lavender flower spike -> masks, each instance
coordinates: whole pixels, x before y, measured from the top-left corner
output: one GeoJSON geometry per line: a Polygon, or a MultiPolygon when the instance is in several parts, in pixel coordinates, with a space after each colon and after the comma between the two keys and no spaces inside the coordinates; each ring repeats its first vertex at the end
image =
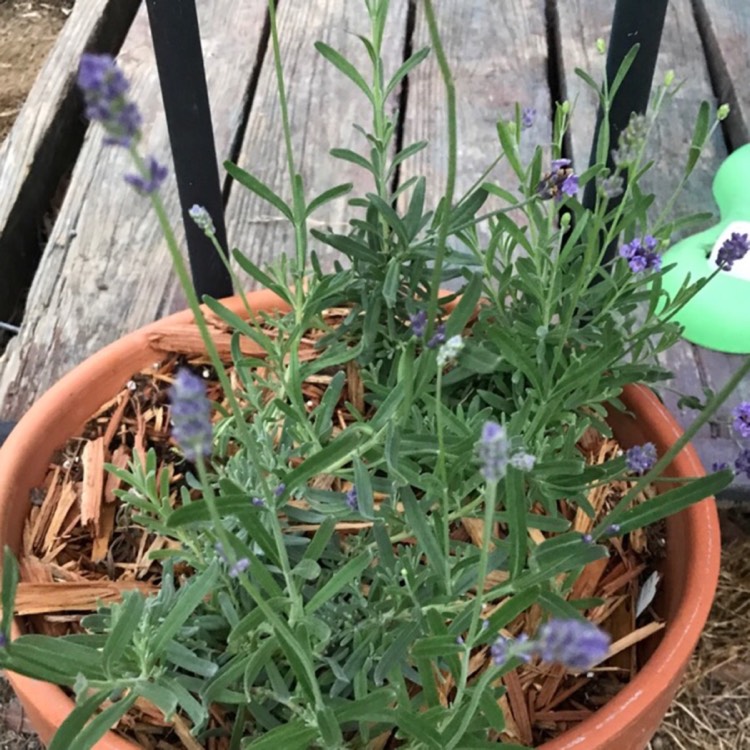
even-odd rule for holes
{"type": "Polygon", "coordinates": [[[750,401],[745,401],[741,403],[733,410],[732,415],[734,417],[733,424],[734,430],[743,438],[750,438],[750,401]]]}
{"type": "Polygon", "coordinates": [[[356,487],[353,487],[347,491],[346,496],[346,504],[349,509],[353,511],[357,511],[359,507],[358,502],[358,495],[356,487]]]}
{"type": "Polygon", "coordinates": [[[107,132],[105,143],[109,145],[118,145],[128,148],[139,138],[142,119],[137,107],[126,98],[129,83],[111,55],[84,54],[81,59],[78,72],[77,83],[83,94],[86,110],[86,115],[90,120],[100,122],[107,132]]]}
{"type": "Polygon", "coordinates": [[[656,251],[658,242],[652,235],[646,235],[642,238],[637,238],[620,248],[620,256],[628,260],[628,265],[633,273],[638,273],[652,269],[656,271],[660,270],[661,266],[661,257],[656,251]]]}
{"type": "Polygon", "coordinates": [[[657,454],[655,444],[648,442],[640,446],[635,446],[629,449],[625,454],[627,467],[631,472],[642,475],[651,469],[657,461],[657,454]]]}
{"type": "Polygon", "coordinates": [[[735,472],[738,474],[745,474],[750,480],[750,449],[746,448],[740,452],[734,463],[735,472]]]}
{"type": "Polygon", "coordinates": [[[194,462],[199,457],[206,457],[211,454],[212,440],[211,405],[206,395],[205,385],[202,379],[183,367],[178,371],[174,384],[170,389],[172,432],[174,438],[181,448],[186,458],[194,462]]]}
{"type": "Polygon", "coordinates": [[[724,241],[717,254],[716,263],[722,270],[729,271],[732,269],[734,262],[741,260],[750,250],[750,243],[748,240],[748,234],[742,234],[733,232],[729,238],[724,241]]]}
{"type": "Polygon", "coordinates": [[[153,156],[149,156],[145,165],[145,174],[137,174],[129,173],[124,176],[125,182],[131,185],[140,195],[149,195],[155,192],[159,188],[166,178],[168,173],[167,168],[159,164],[153,156]]]}
{"type": "Polygon", "coordinates": [[[573,669],[588,669],[606,657],[611,640],[609,635],[590,622],[577,620],[552,619],[542,626],[536,640],[536,651],[544,661],[562,664],[573,669]]]}
{"type": "Polygon", "coordinates": [[[521,126],[523,130],[528,129],[532,127],[536,118],[537,112],[536,108],[530,107],[524,107],[521,112],[521,126]]]}
{"type": "Polygon", "coordinates": [[[551,165],[551,171],[542,179],[537,187],[537,192],[541,198],[546,199],[553,198],[559,202],[566,196],[572,197],[576,195],[579,187],[578,182],[579,179],[571,167],[571,159],[563,158],[552,160],[551,165]]]}
{"type": "Polygon", "coordinates": [[[420,310],[415,313],[410,315],[409,318],[411,325],[412,334],[416,337],[420,338],[424,336],[427,326],[427,314],[425,310],[420,310]]]}
{"type": "Polygon", "coordinates": [[[503,666],[506,661],[510,658],[509,640],[500,635],[492,645],[490,649],[491,656],[493,663],[497,666],[503,666]]]}
{"type": "Polygon", "coordinates": [[[239,558],[234,564],[229,567],[228,573],[231,578],[236,578],[248,568],[250,563],[248,558],[239,558]]]}
{"type": "Polygon", "coordinates": [[[510,447],[505,428],[497,423],[489,421],[484,424],[481,438],[476,447],[477,455],[481,465],[480,471],[487,481],[498,481],[504,477],[510,460],[510,447]]]}
{"type": "Polygon", "coordinates": [[[196,204],[191,207],[188,211],[189,214],[194,223],[208,236],[215,235],[215,227],[211,217],[206,208],[196,204]]]}

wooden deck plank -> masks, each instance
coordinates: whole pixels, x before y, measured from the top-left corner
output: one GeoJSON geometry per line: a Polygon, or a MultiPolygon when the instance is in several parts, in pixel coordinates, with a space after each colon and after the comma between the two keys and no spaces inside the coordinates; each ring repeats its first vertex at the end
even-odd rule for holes
{"type": "Polygon", "coordinates": [[[714,80],[714,86],[721,100],[730,104],[731,112],[724,125],[731,147],[736,148],[750,141],[750,90],[747,85],[747,77],[750,70],[750,4],[741,0],[693,0],[693,4],[706,49],[707,60],[714,80]]]}
{"type": "Polygon", "coordinates": [[[74,89],[74,77],[83,50],[116,51],[122,42],[141,0],[78,0],[50,52],[10,132],[0,144],[0,320],[10,320],[19,310],[23,295],[30,285],[42,251],[39,237],[45,215],[65,173],[71,169],[83,139],[85,126],[81,119],[79,99],[74,89]]]}
{"type": "MultiPolygon", "coordinates": [[[[121,149],[103,147],[99,126],[89,129],[60,212],[29,295],[22,332],[12,340],[0,365],[0,401],[5,419],[18,418],[31,402],[64,372],[107,343],[157,317],[176,283],[159,230],[148,203],[122,182],[122,174],[130,170],[127,154],[121,149]]],[[[244,97],[257,54],[265,17],[266,0],[206,0],[198,5],[219,159],[226,158],[243,115],[244,97]]],[[[118,58],[132,81],[132,94],[144,113],[145,148],[168,162],[168,139],[146,13],[142,5],[118,58]]],[[[164,192],[168,213],[175,224],[181,215],[172,177],[164,192]]]]}
{"type": "MultiPolygon", "coordinates": [[[[367,142],[352,126],[357,123],[369,130],[372,117],[365,95],[315,50],[314,43],[321,40],[352,60],[367,80],[371,79],[369,58],[357,34],[369,35],[369,21],[362,1],[312,0],[304,3],[281,3],[278,19],[282,57],[287,85],[295,163],[302,176],[308,200],[336,184],[352,182],[358,195],[373,191],[372,177],[359,167],[333,158],[327,153],[334,147],[348,148],[358,152],[366,151],[367,142]]],[[[291,204],[291,195],[271,47],[269,46],[241,151],[237,163],[257,176],[291,204]]],[[[230,245],[239,248],[256,263],[262,265],[277,258],[281,253],[294,256],[294,235],[292,226],[272,208],[236,183],[232,188],[226,211],[227,229],[230,245]]],[[[394,73],[402,61],[406,28],[407,0],[392,0],[383,46],[386,73],[394,73]]],[[[310,225],[333,226],[338,231],[345,231],[346,198],[328,204],[311,218],[310,225]]],[[[333,251],[315,242],[315,249],[324,263],[330,263],[333,251]]],[[[394,109],[398,98],[394,96],[391,103],[394,109]]]]}
{"type": "MultiPolygon", "coordinates": [[[[667,70],[675,70],[677,81],[684,81],[681,89],[664,111],[659,125],[652,137],[652,154],[660,160],[646,185],[659,196],[668,196],[681,177],[699,102],[704,99],[717,106],[706,61],[702,53],[701,40],[689,0],[675,0],[669,4],[655,78],[656,85],[662,80],[667,70]]],[[[596,38],[608,38],[611,26],[611,7],[596,0],[567,0],[557,4],[561,45],[560,63],[566,97],[575,103],[574,123],[570,138],[574,161],[580,168],[587,164],[594,128],[596,104],[594,95],[573,72],[576,66],[588,71],[603,69],[604,59],[596,50],[596,38]]],[[[738,359],[682,342],[661,358],[662,363],[674,372],[674,378],[659,390],[667,405],[684,425],[691,423],[696,412],[677,409],[678,393],[703,397],[703,387],[719,388],[736,366],[738,359]]],[[[706,148],[686,190],[676,204],[677,213],[705,211],[711,192],[713,175],[728,152],[719,129],[706,148]]],[[[710,469],[714,462],[722,460],[732,462],[737,448],[727,437],[728,411],[750,387],[749,378],[712,422],[700,432],[695,442],[705,466],[710,469]]],[[[750,498],[750,484],[739,477],[730,491],[750,498]]]]}
{"type": "MultiPolygon", "coordinates": [[[[489,3],[483,0],[445,0],[436,4],[437,21],[457,91],[459,173],[457,177],[457,196],[470,187],[500,152],[496,126],[498,119],[513,119],[516,103],[537,110],[534,125],[523,133],[521,156],[526,163],[531,157],[536,144],[549,142],[551,101],[547,73],[547,45],[544,0],[517,0],[489,3]]],[[[427,190],[434,206],[445,185],[447,142],[445,88],[434,54],[410,76],[409,99],[404,126],[404,144],[427,139],[429,146],[404,164],[401,173],[403,182],[415,175],[426,175],[427,190]]],[[[429,33],[421,6],[417,13],[413,43],[414,50],[430,45],[429,33]]],[[[503,161],[492,173],[491,178],[507,189],[515,190],[519,181],[503,161]]]]}

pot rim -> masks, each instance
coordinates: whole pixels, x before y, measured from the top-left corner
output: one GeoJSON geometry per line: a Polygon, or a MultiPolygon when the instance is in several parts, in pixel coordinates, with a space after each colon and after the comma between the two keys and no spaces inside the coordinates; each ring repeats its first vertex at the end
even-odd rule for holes
{"type": "MultiPolygon", "coordinates": [[[[684,591],[675,614],[666,624],[659,644],[634,679],[620,690],[609,702],[580,724],[541,746],[539,750],[589,750],[591,739],[601,742],[623,730],[652,702],[648,697],[668,689],[681,676],[686,656],[692,653],[708,617],[718,580],[720,561],[720,535],[717,511],[712,497],[681,512],[695,542],[684,572],[684,591]]],[[[25,414],[0,450],[0,540],[4,545],[8,539],[7,509],[15,494],[12,488],[30,472],[28,456],[33,455],[40,441],[60,446],[69,435],[70,428],[63,430],[58,423],[64,416],[82,426],[100,404],[89,410],[74,407],[73,397],[81,393],[88,394],[92,382],[119,376],[124,367],[112,363],[134,360],[139,363],[128,367],[127,376],[166,353],[153,345],[152,337],[167,325],[188,323],[194,318],[188,309],[147,325],[119,339],[91,356],[60,379],[25,414]],[[50,414],[59,418],[51,424],[50,414]]],[[[56,729],[74,708],[74,701],[55,685],[9,672],[7,677],[19,697],[44,707],[43,714],[50,727],[56,729]]],[[[673,443],[682,432],[672,416],[649,388],[641,385],[629,385],[621,398],[630,411],[638,408],[638,419],[649,431],[660,430],[673,443]]],[[[688,444],[671,465],[681,476],[701,476],[705,473],[694,447],[688,444]]],[[[273,293],[265,289],[246,294],[253,311],[285,310],[289,308],[273,293]]],[[[111,732],[96,746],[97,750],[132,750],[137,746],[111,732]]],[[[221,302],[240,315],[245,310],[241,298],[236,296],[221,302]]],[[[19,619],[14,618],[11,634],[14,639],[21,634],[19,619]]],[[[43,456],[43,468],[50,458],[43,456]]]]}

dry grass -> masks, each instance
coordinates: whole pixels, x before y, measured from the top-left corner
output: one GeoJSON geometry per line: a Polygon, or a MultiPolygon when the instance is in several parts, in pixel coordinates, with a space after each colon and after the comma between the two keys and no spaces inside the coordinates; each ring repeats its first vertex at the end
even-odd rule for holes
{"type": "Polygon", "coordinates": [[[651,750],[746,750],[750,748],[750,541],[747,537],[725,547],[718,591],[711,616],[692,661],[680,692],[673,703],[661,729],[650,745],[651,750]]]}

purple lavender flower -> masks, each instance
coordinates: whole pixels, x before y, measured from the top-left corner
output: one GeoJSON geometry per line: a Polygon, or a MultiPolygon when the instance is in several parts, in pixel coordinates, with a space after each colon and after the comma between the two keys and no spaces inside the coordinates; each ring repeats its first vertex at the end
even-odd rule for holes
{"type": "Polygon", "coordinates": [[[734,430],[743,438],[750,438],[750,401],[745,401],[741,403],[733,410],[732,415],[734,417],[733,424],[734,430]]]}
{"type": "Polygon", "coordinates": [[[461,646],[465,645],[465,642],[462,636],[461,637],[460,635],[456,637],[456,643],[461,646]]]}
{"type": "Polygon", "coordinates": [[[251,502],[253,506],[258,507],[265,507],[265,501],[260,497],[253,497],[251,502]]]}
{"type": "Polygon", "coordinates": [[[187,211],[193,221],[206,235],[210,236],[215,234],[215,227],[210,215],[205,207],[195,204],[187,211]]]}
{"type": "Polygon", "coordinates": [[[519,451],[510,457],[510,464],[515,468],[520,471],[527,473],[533,470],[536,460],[535,456],[524,451],[519,451]]]}
{"type": "Polygon", "coordinates": [[[589,533],[585,533],[587,534],[582,534],[581,539],[582,542],[587,545],[590,545],[594,543],[594,539],[592,535],[589,533]]]}
{"type": "Polygon", "coordinates": [[[521,127],[525,130],[531,128],[533,125],[537,114],[537,110],[532,107],[523,107],[521,114],[521,127]]]}
{"type": "Polygon", "coordinates": [[[198,457],[206,457],[211,454],[212,440],[211,405],[206,395],[206,390],[204,381],[185,367],[178,371],[173,385],[170,389],[172,432],[174,438],[181,448],[186,458],[194,462],[198,457]]]}
{"type": "Polygon", "coordinates": [[[137,107],[126,98],[129,83],[111,55],[84,54],[81,59],[78,72],[77,83],[83,94],[86,107],[86,115],[90,120],[100,122],[106,130],[107,135],[104,142],[109,145],[118,145],[128,148],[139,138],[142,119],[137,107]]]}
{"type": "Polygon", "coordinates": [[[439,323],[437,326],[433,335],[428,341],[426,345],[428,349],[434,349],[446,342],[445,341],[445,326],[443,323],[439,323]]]}
{"type": "Polygon", "coordinates": [[[578,176],[573,172],[570,159],[564,158],[556,159],[551,162],[551,172],[544,177],[537,186],[537,192],[541,198],[546,199],[553,198],[557,201],[561,201],[565,195],[572,197],[576,195],[579,187],[578,182],[578,176]]]}
{"type": "Polygon", "coordinates": [[[605,533],[609,536],[613,536],[619,534],[621,529],[620,524],[615,523],[610,525],[605,529],[605,533]]]}
{"type": "Polygon", "coordinates": [[[4,633],[0,631],[0,648],[4,648],[7,644],[7,639],[4,633]]]}
{"type": "Polygon", "coordinates": [[[281,497],[284,493],[286,489],[286,487],[285,483],[281,482],[280,482],[275,489],[274,492],[275,497],[281,497]]]}
{"type": "Polygon", "coordinates": [[[510,658],[509,639],[501,636],[495,640],[490,649],[490,652],[493,663],[497,666],[502,666],[510,658]]]}
{"type": "Polygon", "coordinates": [[[736,473],[739,474],[746,474],[750,480],[750,449],[746,448],[741,451],[734,464],[736,473]]]}
{"type": "Polygon", "coordinates": [[[750,243],[748,240],[748,234],[742,234],[733,232],[730,237],[726,239],[719,250],[716,260],[716,264],[724,271],[731,271],[734,262],[741,260],[747,254],[750,249],[750,243]]]}
{"type": "Polygon", "coordinates": [[[484,425],[480,441],[476,445],[476,452],[481,465],[480,471],[487,481],[498,481],[504,477],[510,458],[510,447],[505,428],[499,424],[489,420],[484,425]]]}
{"type": "Polygon", "coordinates": [[[570,167],[572,163],[570,159],[566,158],[559,158],[551,161],[551,170],[553,173],[570,167]]]}
{"type": "Polygon", "coordinates": [[[427,326],[427,314],[425,310],[419,310],[419,311],[409,316],[412,334],[416,337],[420,338],[424,336],[427,326]]]}
{"type": "Polygon", "coordinates": [[[712,462],[712,472],[717,472],[729,469],[730,467],[727,462],[712,462]]]}
{"type": "Polygon", "coordinates": [[[642,475],[652,468],[657,460],[657,454],[655,444],[648,442],[640,446],[634,446],[626,451],[625,455],[627,467],[631,472],[642,475]]]}
{"type": "Polygon", "coordinates": [[[628,260],[628,265],[633,273],[638,273],[652,269],[656,271],[660,270],[661,266],[661,257],[655,250],[659,242],[652,235],[646,235],[642,238],[636,238],[629,243],[624,245],[620,249],[620,256],[628,260]]]}
{"type": "Polygon", "coordinates": [[[228,573],[231,578],[236,578],[248,568],[250,563],[248,558],[239,558],[234,564],[229,567],[228,573]]]}
{"type": "Polygon", "coordinates": [[[353,511],[357,511],[359,506],[358,505],[358,499],[357,490],[355,486],[347,491],[345,501],[348,508],[353,511]]]}
{"type": "Polygon", "coordinates": [[[159,164],[153,156],[148,156],[145,166],[146,175],[130,173],[124,176],[125,182],[134,187],[137,192],[142,195],[149,195],[155,192],[161,185],[167,177],[168,171],[166,167],[159,164]]]}
{"type": "Polygon", "coordinates": [[[542,626],[536,640],[536,649],[543,661],[559,663],[574,669],[587,669],[605,658],[611,642],[610,635],[589,622],[580,620],[552,619],[542,626]]]}

